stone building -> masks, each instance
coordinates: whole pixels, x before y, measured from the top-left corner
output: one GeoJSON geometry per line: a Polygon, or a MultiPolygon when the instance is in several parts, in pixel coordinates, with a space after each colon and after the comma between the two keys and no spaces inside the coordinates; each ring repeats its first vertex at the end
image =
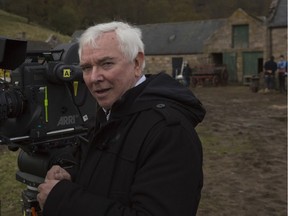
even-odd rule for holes
{"type": "Polygon", "coordinates": [[[226,20],[225,24],[213,33],[209,39],[205,41],[203,53],[208,53],[213,63],[218,63],[227,65],[227,69],[229,76],[229,82],[246,82],[245,78],[250,78],[254,75],[258,75],[262,71],[263,65],[263,58],[265,50],[265,40],[266,30],[265,17],[255,17],[246,13],[243,9],[238,9],[226,20]]]}
{"type": "Polygon", "coordinates": [[[181,23],[173,23],[146,25],[140,26],[142,30],[147,59],[146,71],[150,73],[159,72],[161,69],[174,76],[176,70],[180,70],[182,61],[188,61],[192,67],[199,65],[207,64],[226,65],[230,82],[240,82],[245,81],[244,77],[250,77],[261,72],[263,64],[263,57],[265,52],[266,42],[266,33],[267,29],[265,17],[257,17],[247,14],[243,9],[237,9],[228,19],[220,19],[197,21],[181,23]]]}
{"type": "Polygon", "coordinates": [[[146,68],[145,72],[150,73],[157,73],[160,71],[164,71],[171,75],[177,74],[181,70],[182,62],[185,61],[189,62],[190,66],[193,67],[207,62],[209,57],[203,50],[204,41],[208,39],[212,33],[221,27],[225,21],[224,19],[219,19],[217,20],[206,20],[186,22],[140,25],[142,31],[144,44],[145,44],[146,64],[146,68]]]}
{"type": "Polygon", "coordinates": [[[257,17],[247,13],[239,7],[231,16],[226,19],[203,20],[199,21],[145,25],[139,25],[143,33],[143,37],[147,59],[146,68],[146,73],[156,73],[160,71],[166,71],[168,74],[173,75],[181,70],[181,65],[183,61],[188,61],[192,67],[203,64],[225,64],[228,70],[229,76],[229,82],[238,82],[246,84],[250,81],[252,76],[257,75],[262,72],[264,63],[267,58],[272,55],[278,57],[282,54],[286,55],[287,49],[287,0],[273,0],[271,6],[270,13],[265,17],[257,17]]]}

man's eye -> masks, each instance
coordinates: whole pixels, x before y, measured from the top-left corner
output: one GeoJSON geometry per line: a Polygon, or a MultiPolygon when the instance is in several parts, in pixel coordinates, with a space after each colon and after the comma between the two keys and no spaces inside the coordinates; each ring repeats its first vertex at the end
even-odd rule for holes
{"type": "Polygon", "coordinates": [[[81,68],[83,72],[87,72],[91,70],[92,66],[87,65],[83,65],[82,67],[81,65],[81,68]]]}
{"type": "Polygon", "coordinates": [[[102,65],[103,68],[106,69],[110,68],[114,63],[112,62],[104,62],[102,65]]]}

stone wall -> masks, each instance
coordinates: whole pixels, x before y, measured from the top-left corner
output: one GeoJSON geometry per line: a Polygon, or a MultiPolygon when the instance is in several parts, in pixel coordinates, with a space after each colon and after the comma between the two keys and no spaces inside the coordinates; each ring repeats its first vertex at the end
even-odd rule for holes
{"type": "Polygon", "coordinates": [[[266,31],[266,27],[264,21],[253,17],[249,15],[244,11],[242,9],[238,9],[238,10],[234,12],[232,16],[227,19],[226,24],[214,33],[205,43],[204,53],[205,52],[211,53],[216,52],[231,51],[235,52],[244,50],[247,51],[263,51],[265,46],[266,31]],[[249,47],[244,49],[242,48],[232,48],[232,29],[234,25],[249,25],[249,47]]]}
{"type": "Polygon", "coordinates": [[[179,57],[183,58],[183,61],[187,61],[192,69],[194,67],[197,65],[205,63],[209,63],[209,59],[207,54],[192,54],[190,55],[162,55],[146,56],[145,61],[146,64],[144,72],[147,73],[154,74],[158,73],[164,70],[167,74],[172,75],[172,58],[176,58],[179,57]]]}
{"type": "Polygon", "coordinates": [[[276,61],[278,61],[280,55],[284,55],[287,59],[287,28],[272,28],[271,31],[271,55],[273,55],[274,56],[276,61]]]}

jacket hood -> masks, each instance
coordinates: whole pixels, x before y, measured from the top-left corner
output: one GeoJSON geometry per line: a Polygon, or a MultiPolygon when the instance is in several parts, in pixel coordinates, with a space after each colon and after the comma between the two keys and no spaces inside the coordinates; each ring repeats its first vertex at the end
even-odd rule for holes
{"type": "Polygon", "coordinates": [[[177,81],[170,76],[164,73],[160,73],[156,75],[146,75],[147,80],[135,87],[126,92],[123,96],[118,102],[113,105],[111,114],[115,113],[117,115],[128,115],[142,110],[149,109],[160,103],[164,103],[175,104],[177,108],[188,118],[195,123],[195,126],[202,121],[204,117],[206,112],[201,103],[188,88],[185,87],[177,81]]]}

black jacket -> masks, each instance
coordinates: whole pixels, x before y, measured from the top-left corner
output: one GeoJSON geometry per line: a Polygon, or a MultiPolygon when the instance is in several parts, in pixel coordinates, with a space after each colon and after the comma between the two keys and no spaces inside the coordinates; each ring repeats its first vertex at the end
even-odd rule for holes
{"type": "Polygon", "coordinates": [[[183,76],[186,77],[190,77],[192,74],[192,70],[189,65],[188,63],[183,69],[183,76]]]}
{"type": "Polygon", "coordinates": [[[268,60],[270,61],[266,61],[264,65],[265,72],[270,71],[272,72],[272,76],[273,74],[274,76],[277,69],[277,64],[278,63],[274,62],[274,60],[268,60]]]}
{"type": "Polygon", "coordinates": [[[90,216],[134,216],[138,215],[145,216],[191,216],[196,214],[203,182],[202,167],[202,146],[194,128],[204,118],[205,112],[201,104],[188,89],[184,87],[168,75],[162,73],[149,76],[146,81],[130,90],[117,102],[112,107],[109,121],[107,123],[102,109],[98,111],[96,125],[91,136],[90,145],[84,152],[84,156],[78,173],[73,182],[66,180],[60,181],[51,191],[44,206],[43,216],[77,216],[81,215],[90,216]]]}

